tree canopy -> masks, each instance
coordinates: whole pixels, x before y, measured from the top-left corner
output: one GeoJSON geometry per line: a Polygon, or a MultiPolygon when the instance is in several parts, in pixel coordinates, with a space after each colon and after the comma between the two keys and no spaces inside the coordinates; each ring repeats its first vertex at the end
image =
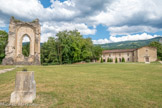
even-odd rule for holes
{"type": "MultiPolygon", "coordinates": [[[[93,44],[91,38],[83,38],[83,36],[76,30],[72,30],[74,31],[65,31],[57,33],[55,39],[54,37],[50,37],[47,42],[43,43],[41,46],[41,63],[44,64],[69,64],[83,61],[88,62],[99,60],[99,57],[100,59],[102,53],[102,49],[100,46],[94,45],[93,44]]],[[[0,31],[0,64],[5,56],[5,48],[7,44],[8,36],[8,34],[4,31],[0,31]]],[[[23,43],[23,45],[22,52],[24,56],[29,56],[30,48],[30,43],[23,43]]]]}
{"type": "Polygon", "coordinates": [[[0,29],[0,65],[2,61],[5,56],[5,48],[7,44],[8,38],[8,33],[4,31],[1,31],[0,29]]]}
{"type": "Polygon", "coordinates": [[[30,53],[30,42],[25,42],[27,43],[21,43],[23,44],[22,47],[22,54],[26,57],[28,57],[30,53]]]}
{"type": "Polygon", "coordinates": [[[157,49],[157,54],[158,60],[162,60],[162,44],[158,42],[154,41],[156,42],[152,42],[148,45],[150,46],[158,48],[157,49]]]}
{"type": "Polygon", "coordinates": [[[41,48],[41,61],[42,63],[55,64],[66,64],[79,62],[84,61],[89,62],[93,60],[99,60],[100,57],[102,53],[102,50],[100,46],[97,46],[93,45],[91,38],[83,38],[83,36],[76,30],[72,31],[66,31],[60,32],[56,34],[56,38],[52,37],[49,38],[47,42],[43,43],[42,47],[41,48]]]}

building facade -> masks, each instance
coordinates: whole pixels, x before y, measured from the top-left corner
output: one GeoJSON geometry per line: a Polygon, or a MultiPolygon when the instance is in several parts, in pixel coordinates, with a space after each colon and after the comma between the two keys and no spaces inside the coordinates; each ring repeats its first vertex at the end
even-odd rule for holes
{"type": "Polygon", "coordinates": [[[116,58],[118,62],[122,62],[122,60],[123,58],[125,62],[152,62],[157,60],[157,49],[154,47],[145,46],[140,48],[134,49],[128,49],[112,50],[104,50],[102,53],[102,57],[104,62],[108,62],[109,59],[113,60],[112,61],[112,62],[116,62],[115,61],[116,58]]]}

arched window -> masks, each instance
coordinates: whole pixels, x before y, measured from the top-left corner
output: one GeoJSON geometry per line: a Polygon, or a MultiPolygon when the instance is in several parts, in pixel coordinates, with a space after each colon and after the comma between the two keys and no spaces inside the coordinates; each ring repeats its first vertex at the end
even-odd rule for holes
{"type": "Polygon", "coordinates": [[[28,35],[26,35],[23,37],[22,44],[22,54],[26,57],[28,57],[30,53],[30,40],[28,35]]]}
{"type": "Polygon", "coordinates": [[[128,57],[127,59],[128,63],[130,60],[128,57]]]}
{"type": "Polygon", "coordinates": [[[119,58],[119,62],[122,62],[122,60],[123,59],[119,58]]]}

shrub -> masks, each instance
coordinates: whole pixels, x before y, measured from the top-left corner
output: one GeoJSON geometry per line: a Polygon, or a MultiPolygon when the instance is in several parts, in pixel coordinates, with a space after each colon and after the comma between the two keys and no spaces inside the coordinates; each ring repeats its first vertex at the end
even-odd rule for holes
{"type": "Polygon", "coordinates": [[[110,62],[110,59],[108,57],[107,62],[110,62]]]}
{"type": "Polygon", "coordinates": [[[48,65],[48,63],[44,63],[41,65],[46,66],[48,65]]]}
{"type": "Polygon", "coordinates": [[[113,62],[113,59],[110,59],[110,62],[113,62]]]}
{"type": "MultiPolygon", "coordinates": [[[[58,62],[55,62],[51,63],[51,65],[59,65],[59,63],[58,62]]],[[[48,62],[47,64],[45,63],[43,64],[48,65],[48,62]]]]}
{"type": "Polygon", "coordinates": [[[125,62],[125,60],[123,56],[122,58],[122,62],[125,62]]]}
{"type": "Polygon", "coordinates": [[[115,59],[115,63],[118,63],[118,61],[116,57],[115,59]]]}
{"type": "Polygon", "coordinates": [[[103,58],[101,56],[101,61],[99,62],[103,63],[103,58]]]}
{"type": "Polygon", "coordinates": [[[92,61],[90,59],[86,59],[86,60],[84,61],[88,63],[92,61]]]}
{"type": "Polygon", "coordinates": [[[27,68],[23,68],[22,70],[23,72],[27,72],[27,68]]]}

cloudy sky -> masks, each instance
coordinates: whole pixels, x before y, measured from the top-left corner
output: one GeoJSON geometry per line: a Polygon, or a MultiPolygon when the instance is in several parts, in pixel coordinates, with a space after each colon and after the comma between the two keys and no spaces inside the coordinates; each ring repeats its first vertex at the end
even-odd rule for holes
{"type": "Polygon", "coordinates": [[[95,44],[101,44],[106,43],[123,41],[130,40],[140,40],[153,38],[158,36],[162,36],[162,0],[0,0],[0,30],[8,31],[9,21],[10,17],[13,16],[18,19],[26,21],[31,21],[37,18],[41,19],[40,20],[41,26],[41,42],[47,41],[48,37],[53,36],[60,31],[67,30],[71,30],[78,29],[85,38],[90,36],[95,44]]]}

